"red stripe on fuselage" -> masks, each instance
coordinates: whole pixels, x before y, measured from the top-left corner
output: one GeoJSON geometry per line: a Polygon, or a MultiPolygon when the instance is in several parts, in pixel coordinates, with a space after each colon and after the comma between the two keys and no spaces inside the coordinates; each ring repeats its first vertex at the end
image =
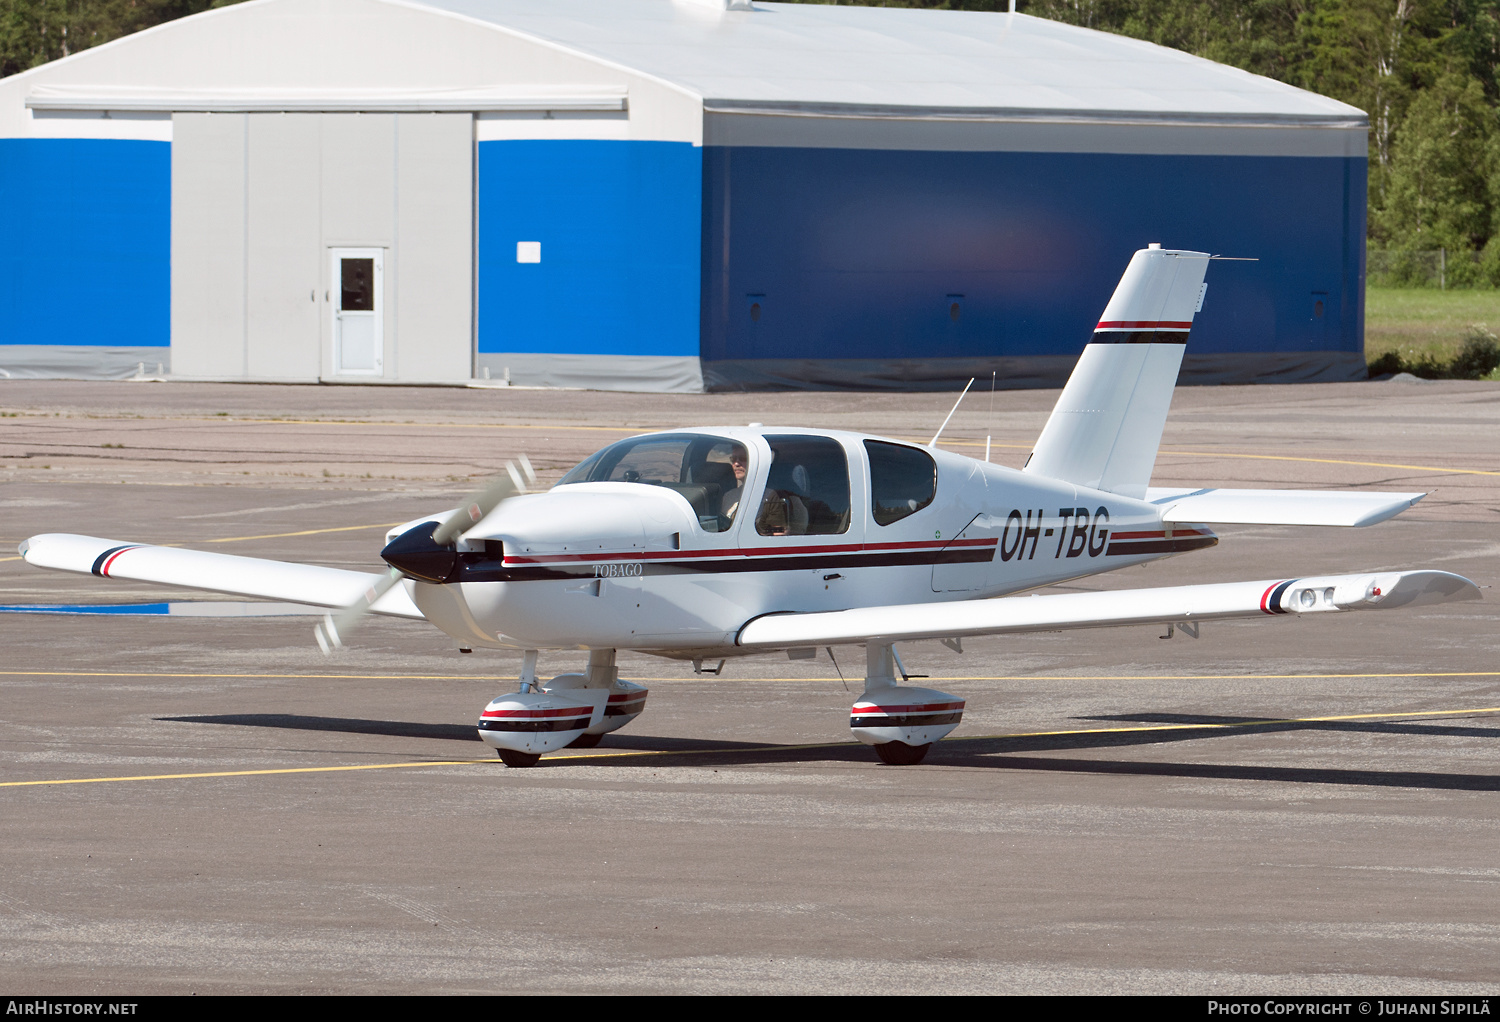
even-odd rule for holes
{"type": "Polygon", "coordinates": [[[1112,329],[1129,330],[1189,330],[1193,324],[1189,321],[1100,321],[1095,330],[1108,330],[1112,329]]]}
{"type": "Polygon", "coordinates": [[[961,539],[963,540],[864,544],[854,543],[814,546],[732,548],[692,551],[633,551],[592,554],[562,554],[530,556],[505,556],[503,564],[508,565],[587,562],[592,563],[626,560],[687,560],[700,558],[753,557],[779,557],[814,554],[876,552],[888,551],[942,549],[953,547],[992,547],[998,545],[998,538],[961,539]]]}

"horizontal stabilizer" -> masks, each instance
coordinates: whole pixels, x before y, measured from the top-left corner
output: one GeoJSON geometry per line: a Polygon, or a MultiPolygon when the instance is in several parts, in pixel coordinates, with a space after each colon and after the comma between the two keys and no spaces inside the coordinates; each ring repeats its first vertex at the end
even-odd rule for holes
{"type": "MultiPolygon", "coordinates": [[[[69,534],[42,534],[23,541],[19,550],[27,562],[38,567],[329,608],[341,608],[351,604],[383,577],[383,573],[367,573],[266,559],[159,546],[123,543],[116,540],[69,534]]],[[[424,619],[403,586],[395,586],[372,606],[373,613],[417,619],[424,619]]]]}
{"type": "Polygon", "coordinates": [[[1147,490],[1146,500],[1163,508],[1162,522],[1203,524],[1256,524],[1360,527],[1384,521],[1411,507],[1427,494],[1353,491],[1152,488],[1147,490]]]}
{"type": "Polygon", "coordinates": [[[865,642],[869,640],[902,641],[1079,628],[1393,608],[1481,598],[1477,587],[1469,580],[1449,572],[1421,571],[1373,573],[1175,587],[862,608],[831,612],[772,614],[752,620],[741,629],[738,646],[780,648],[865,642]]]}

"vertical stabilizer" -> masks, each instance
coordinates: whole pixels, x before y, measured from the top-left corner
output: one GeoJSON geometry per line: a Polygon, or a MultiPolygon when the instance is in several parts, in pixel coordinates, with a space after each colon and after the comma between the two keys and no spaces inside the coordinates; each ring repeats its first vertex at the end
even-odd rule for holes
{"type": "Polygon", "coordinates": [[[1091,342],[1085,348],[1033,450],[1024,471],[1139,499],[1145,497],[1194,314],[1201,306],[1209,254],[1152,247],[1136,252],[1101,317],[1091,342]]]}

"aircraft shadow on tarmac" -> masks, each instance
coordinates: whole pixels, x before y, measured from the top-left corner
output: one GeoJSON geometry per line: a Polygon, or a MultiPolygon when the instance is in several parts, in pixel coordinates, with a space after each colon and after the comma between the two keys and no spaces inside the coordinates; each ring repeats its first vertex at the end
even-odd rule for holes
{"type": "Polygon", "coordinates": [[[317,731],[478,742],[477,729],[471,725],[441,724],[282,714],[227,714],[163,717],[155,718],[160,721],[229,725],[309,731],[317,731]]]}
{"type": "MultiPolygon", "coordinates": [[[[1181,730],[1166,730],[948,739],[935,747],[925,762],[930,765],[973,768],[1346,785],[1360,787],[1400,787],[1445,790],[1500,790],[1500,775],[1354,769],[1038,757],[1026,753],[1153,746],[1286,731],[1328,731],[1388,734],[1399,736],[1500,738],[1500,728],[1418,722],[1262,721],[1258,718],[1167,714],[1139,714],[1086,718],[1096,720],[1183,726],[1181,730]],[[1205,731],[1203,724],[1223,726],[1205,731]]],[[[873,758],[869,749],[855,743],[787,747],[748,742],[612,734],[586,757],[592,762],[609,762],[615,752],[621,767],[784,764],[822,762],[862,762],[873,758]]],[[[280,714],[221,714],[155,718],[165,721],[479,742],[474,726],[280,714]]],[[[567,755],[542,760],[542,766],[566,766],[567,755]]]]}
{"type": "MultiPolygon", "coordinates": [[[[472,725],[427,723],[283,714],[228,714],[158,717],[159,721],[346,733],[432,739],[480,743],[477,728],[472,725]]],[[[683,753],[721,751],[774,751],[775,747],[753,742],[730,742],[715,740],[670,738],[651,736],[610,735],[608,748],[600,753],[636,751],[683,753]]]]}

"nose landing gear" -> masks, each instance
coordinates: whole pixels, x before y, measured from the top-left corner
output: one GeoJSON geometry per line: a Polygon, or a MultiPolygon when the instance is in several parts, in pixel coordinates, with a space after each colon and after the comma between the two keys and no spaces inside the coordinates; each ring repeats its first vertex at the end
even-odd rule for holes
{"type": "Polygon", "coordinates": [[[648,692],[647,688],[619,679],[614,650],[591,650],[587,673],[559,675],[544,685],[536,677],[537,650],[527,650],[523,655],[519,691],[495,698],[484,710],[478,724],[480,739],[495,749],[503,762],[510,767],[533,767],[544,753],[567,747],[590,748],[597,746],[603,735],[626,725],[643,711],[648,692]]]}

